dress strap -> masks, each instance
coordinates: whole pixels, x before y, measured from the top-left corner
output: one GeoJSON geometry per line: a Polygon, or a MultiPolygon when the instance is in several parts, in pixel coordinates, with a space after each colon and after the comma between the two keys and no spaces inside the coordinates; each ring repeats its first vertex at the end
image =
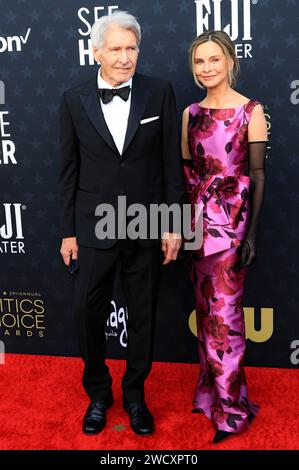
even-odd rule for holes
{"type": "Polygon", "coordinates": [[[244,105],[243,110],[243,124],[249,124],[250,119],[252,112],[256,105],[262,104],[259,101],[255,100],[250,100],[244,105]]]}

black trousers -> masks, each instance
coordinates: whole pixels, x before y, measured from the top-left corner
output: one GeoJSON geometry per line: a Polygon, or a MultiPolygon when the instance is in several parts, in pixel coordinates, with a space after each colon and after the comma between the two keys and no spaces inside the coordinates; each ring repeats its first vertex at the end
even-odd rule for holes
{"type": "Polygon", "coordinates": [[[105,346],[106,342],[105,329],[113,293],[113,288],[117,265],[120,260],[122,284],[128,310],[128,317],[127,367],[122,381],[123,397],[124,401],[130,403],[144,401],[144,382],[151,369],[153,325],[157,302],[162,255],[160,244],[150,247],[143,247],[137,241],[127,240],[120,240],[110,249],[97,249],[83,246],[79,246],[79,268],[75,276],[75,310],[79,322],[80,342],[82,356],[85,363],[83,378],[83,385],[89,397],[94,400],[105,400],[111,392],[112,379],[105,361],[105,346]]]}

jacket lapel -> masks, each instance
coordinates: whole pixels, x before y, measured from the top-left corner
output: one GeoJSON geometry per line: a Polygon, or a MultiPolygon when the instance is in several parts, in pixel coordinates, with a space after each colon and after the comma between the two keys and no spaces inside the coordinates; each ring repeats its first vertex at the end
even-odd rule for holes
{"type": "Polygon", "coordinates": [[[106,123],[101,106],[99,94],[97,88],[97,78],[91,82],[91,86],[86,89],[80,96],[81,101],[88,116],[90,120],[98,132],[101,136],[115,153],[119,156],[119,153],[112,136],[106,123]]]}
{"type": "Polygon", "coordinates": [[[122,157],[133,139],[136,132],[140,124],[140,121],[144,113],[145,107],[147,103],[149,96],[149,92],[146,87],[142,87],[142,79],[139,74],[135,74],[133,78],[132,87],[131,106],[128,120],[128,124],[122,155],[122,157]]]}
{"type": "MultiPolygon", "coordinates": [[[[120,157],[120,155],[107,125],[104,117],[97,88],[97,76],[89,84],[85,91],[81,93],[80,98],[86,112],[90,120],[98,132],[114,152],[120,157]]],[[[142,87],[142,78],[136,73],[133,78],[132,87],[131,105],[130,110],[127,129],[122,155],[123,156],[126,150],[132,141],[137,130],[144,112],[149,96],[148,88],[142,87]]]]}

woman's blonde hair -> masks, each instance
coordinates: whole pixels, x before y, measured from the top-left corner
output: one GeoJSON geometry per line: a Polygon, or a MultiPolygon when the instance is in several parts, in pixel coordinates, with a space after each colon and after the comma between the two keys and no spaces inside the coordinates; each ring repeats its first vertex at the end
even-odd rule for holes
{"type": "Polygon", "coordinates": [[[221,48],[224,54],[228,60],[231,59],[233,60],[233,69],[229,73],[229,84],[233,89],[236,85],[236,79],[240,71],[240,66],[239,61],[236,55],[235,46],[228,34],[222,31],[207,31],[196,37],[190,46],[189,51],[189,63],[196,85],[200,87],[200,88],[204,88],[195,75],[194,70],[194,59],[196,50],[198,46],[206,42],[212,41],[218,44],[221,48]]]}

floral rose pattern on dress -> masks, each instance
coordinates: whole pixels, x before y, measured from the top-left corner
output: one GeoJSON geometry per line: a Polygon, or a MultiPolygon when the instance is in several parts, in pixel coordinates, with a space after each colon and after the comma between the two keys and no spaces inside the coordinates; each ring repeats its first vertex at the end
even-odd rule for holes
{"type": "MultiPolygon", "coordinates": [[[[186,194],[188,202],[193,205],[197,204],[203,212],[203,245],[199,250],[186,252],[185,260],[195,289],[200,372],[194,398],[195,408],[211,419],[218,430],[239,433],[247,428],[260,407],[248,400],[247,386],[243,366],[243,359],[245,352],[245,329],[243,311],[243,291],[247,269],[239,266],[239,247],[246,234],[249,222],[249,186],[250,180],[248,174],[248,125],[251,113],[257,102],[250,101],[245,105],[230,109],[216,109],[202,108],[196,103],[189,107],[188,141],[192,159],[192,165],[184,165],[186,194]]],[[[192,219],[192,227],[195,228],[197,220],[192,219]]],[[[193,208],[192,212],[194,219],[196,212],[193,208]]]]}

